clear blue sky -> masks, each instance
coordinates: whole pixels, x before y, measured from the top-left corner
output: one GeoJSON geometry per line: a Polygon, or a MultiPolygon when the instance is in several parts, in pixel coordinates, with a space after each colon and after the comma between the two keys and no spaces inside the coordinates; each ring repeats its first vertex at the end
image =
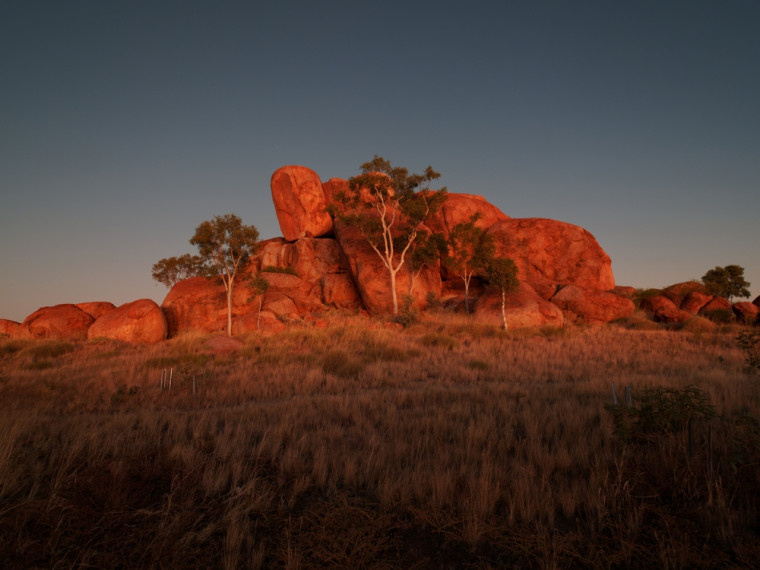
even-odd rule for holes
{"type": "Polygon", "coordinates": [[[417,172],[432,164],[450,191],[481,194],[511,217],[549,217],[580,225],[591,231],[611,257],[617,284],[656,288],[698,277],[716,265],[741,264],[756,296],[760,291],[760,3],[756,0],[696,1],[377,1],[245,1],[2,0],[0,12],[0,317],[21,320],[40,306],[105,299],[118,304],[147,296],[161,302],[167,290],[150,279],[151,265],[161,258],[193,251],[188,241],[198,223],[217,214],[236,213],[268,238],[280,235],[268,185],[272,172],[285,163],[310,167],[324,179],[357,175],[360,164],[377,154],[417,172]]]}

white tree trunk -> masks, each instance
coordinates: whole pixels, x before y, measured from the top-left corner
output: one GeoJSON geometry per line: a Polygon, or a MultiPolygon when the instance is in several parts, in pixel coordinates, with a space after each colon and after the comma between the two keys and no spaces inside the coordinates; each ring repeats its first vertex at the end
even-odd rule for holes
{"type": "Polygon", "coordinates": [[[502,289],[501,309],[503,324],[503,329],[508,331],[508,327],[506,318],[505,305],[506,297],[506,293],[505,289],[502,289]]]}

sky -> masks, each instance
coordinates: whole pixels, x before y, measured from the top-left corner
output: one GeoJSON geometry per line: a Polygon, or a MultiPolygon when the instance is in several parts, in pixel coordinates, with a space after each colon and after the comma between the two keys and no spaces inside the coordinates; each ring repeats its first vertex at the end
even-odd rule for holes
{"type": "Polygon", "coordinates": [[[41,306],[104,300],[119,304],[147,297],[160,303],[169,291],[151,279],[151,266],[161,258],[195,252],[188,241],[201,221],[232,212],[258,228],[263,239],[281,235],[271,198],[270,176],[280,166],[297,163],[315,170],[322,180],[359,174],[361,165],[377,154],[416,173],[432,165],[450,192],[480,194],[511,217],[545,217],[580,225],[590,231],[610,257],[617,284],[649,289],[698,278],[714,266],[742,265],[754,299],[760,292],[760,3],[756,0],[620,1],[322,1],[0,0],[0,318],[20,321],[41,306]]]}

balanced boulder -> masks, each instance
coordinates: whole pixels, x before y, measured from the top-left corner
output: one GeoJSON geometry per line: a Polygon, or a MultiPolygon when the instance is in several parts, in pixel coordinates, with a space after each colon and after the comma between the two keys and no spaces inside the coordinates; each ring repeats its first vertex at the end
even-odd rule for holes
{"type": "Polygon", "coordinates": [[[321,181],[315,172],[303,166],[283,166],[274,172],[271,178],[271,190],[276,213],[283,236],[286,240],[291,241],[305,237],[320,237],[332,231],[332,220],[327,210],[327,202],[321,181]]]}

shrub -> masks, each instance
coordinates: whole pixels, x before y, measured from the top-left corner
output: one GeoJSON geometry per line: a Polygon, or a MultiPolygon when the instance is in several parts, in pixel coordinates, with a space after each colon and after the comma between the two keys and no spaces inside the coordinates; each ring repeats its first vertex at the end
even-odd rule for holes
{"type": "Polygon", "coordinates": [[[735,317],[731,309],[714,309],[716,310],[706,311],[703,314],[704,317],[716,323],[721,324],[729,324],[735,322],[735,317]]]}
{"type": "Polygon", "coordinates": [[[737,336],[737,341],[745,356],[746,364],[752,369],[760,371],[760,329],[744,329],[737,336]]]}
{"type": "Polygon", "coordinates": [[[630,408],[623,405],[606,405],[605,408],[613,414],[614,432],[623,441],[642,441],[651,440],[662,434],[680,432],[692,419],[709,419],[716,416],[717,412],[704,393],[694,386],[688,386],[682,389],[658,387],[644,390],[641,395],[633,397],[633,404],[630,408]]]}

